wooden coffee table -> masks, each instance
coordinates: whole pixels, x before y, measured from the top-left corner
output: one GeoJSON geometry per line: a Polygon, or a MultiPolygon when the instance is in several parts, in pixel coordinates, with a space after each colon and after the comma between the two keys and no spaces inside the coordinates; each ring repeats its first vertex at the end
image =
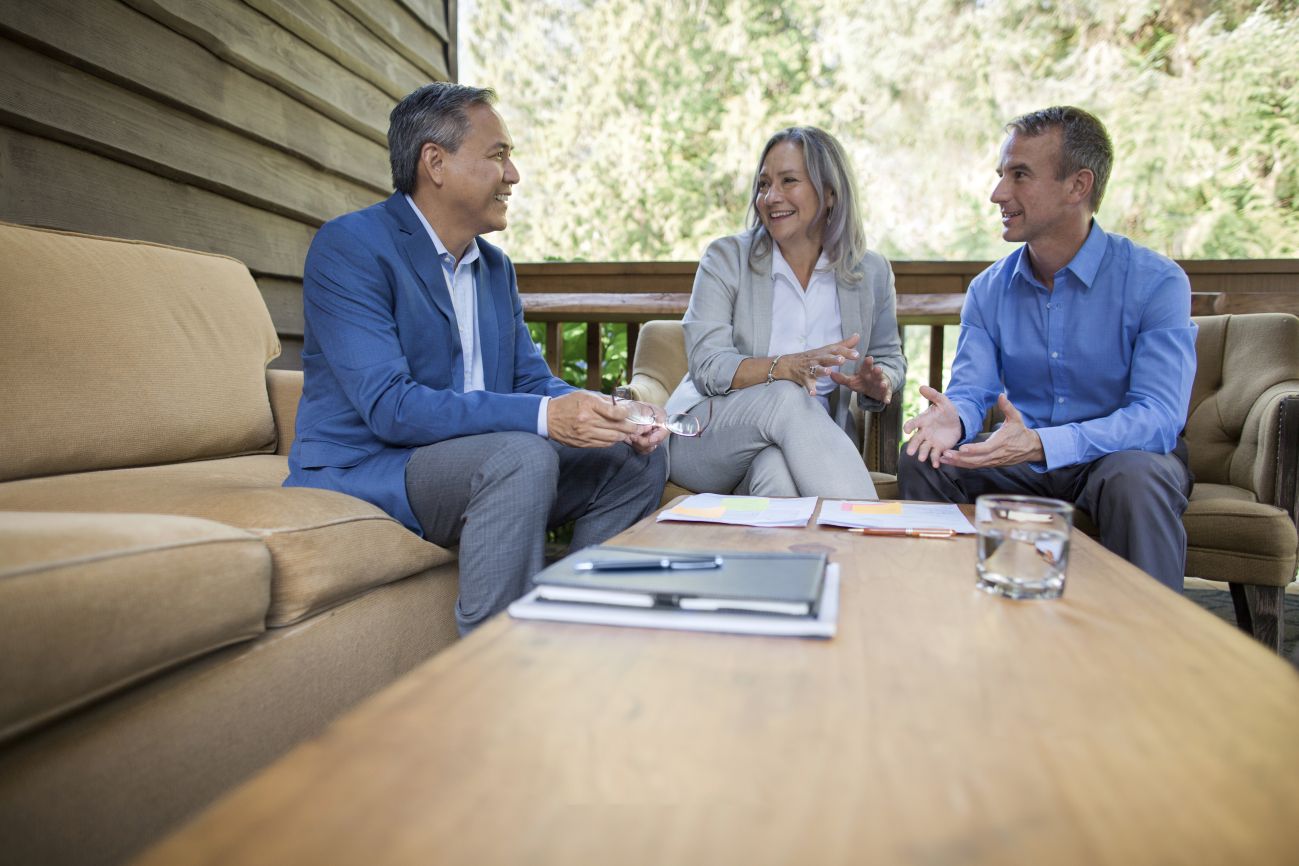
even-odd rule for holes
{"type": "Polygon", "coordinates": [[[688,549],[826,550],[843,568],[841,626],[834,641],[685,633],[514,621],[503,615],[401,679],[210,809],[144,857],[143,864],[175,864],[818,863],[997,864],[1294,863],[1299,855],[1299,676],[1284,661],[1080,535],[1075,536],[1066,594],[1059,602],[1011,602],[974,589],[975,541],[865,538],[830,529],[764,529],[643,522],[615,539],[618,543],[688,549]]]}

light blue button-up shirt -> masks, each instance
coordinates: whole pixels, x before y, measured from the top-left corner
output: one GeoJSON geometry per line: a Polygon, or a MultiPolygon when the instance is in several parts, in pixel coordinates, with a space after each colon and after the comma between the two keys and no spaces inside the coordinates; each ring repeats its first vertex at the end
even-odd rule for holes
{"type": "Polygon", "coordinates": [[[1056,274],[1050,291],[1033,273],[1026,246],[1020,248],[976,277],[967,292],[955,360],[946,394],[960,412],[966,442],[981,432],[984,414],[1003,390],[1042,440],[1046,464],[1033,464],[1040,471],[1092,461],[1123,449],[1171,453],[1184,426],[1195,369],[1195,325],[1190,320],[1190,280],[1176,263],[1121,236],[1104,232],[1094,220],[1088,237],[1074,258],[1056,274]]]}
{"type": "MultiPolygon", "coordinates": [[[[477,264],[481,255],[475,238],[469,245],[459,261],[451,254],[411,197],[407,194],[405,198],[434,244],[451,298],[462,349],[464,392],[484,390],[484,374],[482,350],[477,327],[477,300],[476,296],[477,264]]],[[[537,434],[548,438],[547,410],[550,397],[543,396],[538,410],[537,434]]]]}

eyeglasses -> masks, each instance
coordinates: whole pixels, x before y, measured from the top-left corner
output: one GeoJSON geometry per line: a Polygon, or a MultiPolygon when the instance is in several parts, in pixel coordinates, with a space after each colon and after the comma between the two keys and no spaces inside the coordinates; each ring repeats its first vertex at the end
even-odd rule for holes
{"type": "Polygon", "coordinates": [[[637,425],[661,427],[674,434],[685,437],[699,437],[711,421],[712,409],[712,401],[708,401],[708,414],[706,419],[702,420],[695,416],[684,413],[674,413],[663,418],[654,405],[630,399],[630,391],[625,385],[615,388],[611,398],[614,405],[623,405],[627,410],[627,420],[637,425]]]}

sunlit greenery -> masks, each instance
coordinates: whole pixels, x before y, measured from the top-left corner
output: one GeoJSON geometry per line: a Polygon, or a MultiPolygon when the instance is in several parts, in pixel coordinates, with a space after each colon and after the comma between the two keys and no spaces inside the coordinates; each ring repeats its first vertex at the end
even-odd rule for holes
{"type": "MultiPolygon", "coordinates": [[[[894,259],[995,259],[1007,252],[989,196],[1004,123],[1021,112],[1063,102],[1084,106],[1108,123],[1118,158],[1100,218],[1103,226],[1178,258],[1295,257],[1299,243],[1299,1],[1117,0],[1071,3],[1048,0],[910,0],[900,3],[841,0],[479,0],[464,21],[469,37],[464,79],[498,88],[523,177],[512,206],[511,228],[498,238],[515,260],[692,260],[712,238],[737,231],[746,223],[747,187],[759,148],[772,131],[793,123],[821,125],[843,140],[855,163],[863,191],[862,210],[872,245],[894,259]]],[[[584,353],[583,337],[566,342],[573,366],[584,353]]]]}

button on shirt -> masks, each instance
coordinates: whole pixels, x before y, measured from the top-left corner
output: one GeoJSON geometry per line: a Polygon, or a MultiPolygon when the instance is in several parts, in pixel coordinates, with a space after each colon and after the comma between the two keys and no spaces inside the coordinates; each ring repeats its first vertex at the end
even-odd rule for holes
{"type": "Polygon", "coordinates": [[[1033,273],[1026,246],[1019,249],[977,276],[967,292],[955,360],[946,396],[955,404],[964,425],[964,441],[970,441],[982,430],[983,415],[1003,390],[1041,439],[1046,461],[1032,467],[1041,471],[1092,461],[1120,450],[1171,453],[1184,424],[1195,367],[1195,326],[1190,320],[1190,283],[1176,263],[1119,235],[1106,233],[1094,222],[1086,240],[1071,262],[1055,274],[1051,291],[1033,273]]]}
{"type": "MultiPolygon", "coordinates": [[[[843,331],[836,278],[823,253],[818,259],[805,291],[776,245],[772,244],[772,277],[773,281],[772,328],[768,351],[772,356],[795,354],[843,340],[843,331]]],[[[825,374],[817,379],[817,397],[824,407],[829,408],[828,395],[838,386],[825,374]]]]}
{"type": "MultiPolygon", "coordinates": [[[[480,254],[476,239],[472,241],[459,261],[451,254],[409,195],[405,197],[432,241],[442,265],[443,275],[450,294],[462,351],[464,393],[485,390],[481,342],[478,337],[477,320],[476,267],[480,254]]],[[[549,397],[543,396],[540,404],[537,425],[538,435],[548,436],[546,420],[549,397]]]]}

